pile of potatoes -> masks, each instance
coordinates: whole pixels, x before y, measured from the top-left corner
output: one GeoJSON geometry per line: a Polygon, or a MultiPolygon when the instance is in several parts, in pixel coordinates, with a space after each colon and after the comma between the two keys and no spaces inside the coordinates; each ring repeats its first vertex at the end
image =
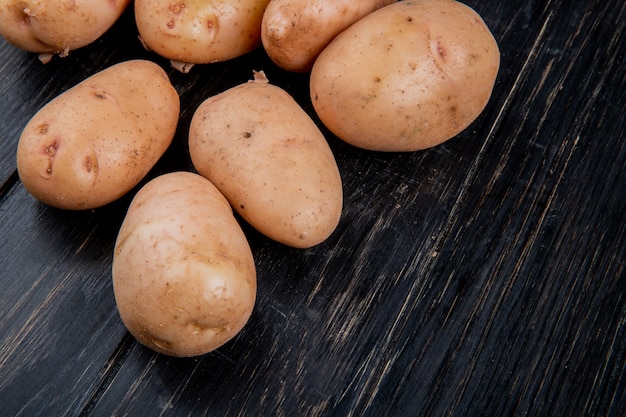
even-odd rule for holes
{"type": "MultiPolygon", "coordinates": [[[[193,113],[187,139],[194,172],[171,172],[148,181],[134,196],[117,236],[112,267],[114,295],[122,321],[139,342],[161,353],[177,356],[197,356],[210,352],[234,337],[246,325],[255,305],[257,276],[252,252],[234,212],[268,238],[294,248],[309,248],[325,241],[337,227],[342,213],[343,195],[341,175],[332,152],[319,127],[288,92],[270,83],[261,70],[249,81],[207,98],[193,113]]],[[[134,0],[138,36],[147,49],[170,60],[175,68],[187,73],[194,65],[229,60],[262,46],[276,65],[291,72],[310,72],[310,98],[319,120],[335,135],[353,146],[372,151],[411,152],[435,146],[459,134],[481,113],[490,98],[499,67],[499,48],[481,17],[468,6],[453,0],[334,0],[226,0],[206,2],[134,0]]],[[[111,203],[137,186],[170,146],[179,125],[180,99],[164,70],[151,60],[137,59],[116,64],[88,78],[44,105],[25,126],[17,146],[17,169],[23,185],[39,201],[63,210],[91,209],[111,203]]],[[[130,2],[123,0],[97,2],[14,0],[0,5],[0,34],[13,44],[36,53],[62,56],[93,41],[111,26],[130,2]]]]}

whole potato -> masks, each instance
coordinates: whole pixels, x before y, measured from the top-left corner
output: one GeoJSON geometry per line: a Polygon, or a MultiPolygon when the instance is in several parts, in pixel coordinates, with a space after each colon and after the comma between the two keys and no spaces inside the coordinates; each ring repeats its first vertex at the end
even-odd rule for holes
{"type": "Polygon", "coordinates": [[[280,67],[287,70],[297,72],[304,72],[310,70],[315,59],[323,49],[336,35],[362,17],[375,10],[397,0],[333,0],[271,0],[264,12],[261,29],[262,43],[269,57],[280,67]]]}
{"type": "Polygon", "coordinates": [[[0,6],[0,34],[11,44],[31,52],[67,55],[69,51],[88,45],[97,39],[113,25],[131,1],[128,0],[3,0],[0,6]]]}
{"type": "Polygon", "coordinates": [[[315,110],[322,121],[336,136],[353,145],[365,149],[383,151],[414,151],[435,146],[457,135],[479,116],[490,98],[499,68],[500,56],[496,41],[480,16],[468,6],[454,0],[405,0],[383,7],[362,18],[335,38],[319,56],[311,72],[310,93],[315,110]]]}
{"type": "Polygon", "coordinates": [[[157,64],[143,60],[132,60],[117,64],[91,76],[55,98],[41,108],[26,125],[19,139],[17,150],[17,167],[19,176],[25,188],[35,197],[44,203],[58,208],[78,210],[96,208],[116,200],[140,182],[169,146],[174,136],[179,116],[180,100],[166,73],[157,64]]]}
{"type": "Polygon", "coordinates": [[[145,47],[164,57],[173,61],[174,66],[184,72],[188,71],[191,66],[186,64],[201,64],[224,61],[240,56],[260,46],[261,42],[260,32],[263,13],[269,0],[135,0],[134,5],[136,22],[140,37],[145,47]]]}
{"type": "Polygon", "coordinates": [[[286,91],[267,82],[263,73],[257,73],[254,81],[239,85],[206,100],[197,109],[192,118],[189,134],[189,147],[192,163],[198,172],[213,182],[222,192],[241,216],[261,233],[281,243],[298,248],[310,247],[322,242],[334,231],[341,215],[343,196],[340,174],[333,154],[323,135],[308,115],[286,91]]]}
{"type": "Polygon", "coordinates": [[[119,231],[115,246],[112,269],[114,295],[121,319],[132,335],[141,343],[158,352],[174,356],[197,356],[214,350],[234,337],[248,321],[254,307],[256,294],[256,270],[250,247],[226,199],[208,180],[191,172],[173,172],[155,178],[142,187],[135,196],[119,231]]]}

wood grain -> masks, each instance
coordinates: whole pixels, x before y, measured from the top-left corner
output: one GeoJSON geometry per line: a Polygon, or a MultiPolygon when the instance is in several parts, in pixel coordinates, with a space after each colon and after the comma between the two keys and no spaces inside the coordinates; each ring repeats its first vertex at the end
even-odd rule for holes
{"type": "Polygon", "coordinates": [[[350,147],[324,130],[343,176],[345,206],[338,229],[325,243],[307,250],[291,249],[270,241],[243,224],[256,258],[259,280],[258,302],[250,322],[234,340],[216,351],[198,358],[179,359],[158,355],[137,344],[118,319],[110,281],[111,248],[132,194],[104,208],[86,212],[63,212],[38,204],[23,188],[15,171],[14,151],[22,126],[44,102],[99,69],[128,58],[146,57],[164,65],[181,96],[182,114],[173,146],[148,177],[179,169],[191,170],[185,139],[194,109],[207,97],[250,78],[252,70],[264,69],[271,81],[287,89],[317,122],[308,97],[307,74],[290,74],[276,68],[261,50],[230,62],[194,68],[190,74],[179,74],[134,41],[133,13],[128,13],[97,43],[44,66],[34,57],[0,41],[0,133],[0,153],[0,416],[250,416],[624,416],[626,412],[626,74],[624,69],[626,6],[622,0],[522,2],[468,1],[486,20],[501,46],[502,66],[491,102],[476,122],[452,141],[423,152],[399,154],[367,152],[350,147]]]}

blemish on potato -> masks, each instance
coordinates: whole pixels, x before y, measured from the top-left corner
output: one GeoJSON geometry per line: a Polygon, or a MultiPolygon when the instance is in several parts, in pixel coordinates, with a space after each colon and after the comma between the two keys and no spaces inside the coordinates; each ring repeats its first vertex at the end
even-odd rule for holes
{"type": "Polygon", "coordinates": [[[49,160],[47,169],[45,171],[45,175],[42,176],[45,178],[50,178],[52,174],[52,160],[49,160]]]}
{"type": "Polygon", "coordinates": [[[44,153],[52,157],[53,156],[54,156],[58,148],[58,142],[55,142],[49,145],[44,148],[44,153]]]}
{"type": "Polygon", "coordinates": [[[168,351],[167,350],[171,349],[171,343],[167,341],[160,339],[157,338],[153,336],[149,336],[149,340],[152,344],[160,349],[164,350],[168,351]]]}
{"type": "Polygon", "coordinates": [[[31,8],[24,8],[20,14],[21,18],[20,20],[19,18],[19,23],[26,26],[30,26],[32,13],[30,9],[31,8]]]}
{"type": "Polygon", "coordinates": [[[169,10],[173,13],[175,14],[179,14],[182,13],[186,6],[184,3],[174,3],[169,6],[169,10]]]}
{"type": "Polygon", "coordinates": [[[97,164],[94,164],[94,162],[91,157],[87,156],[84,161],[83,165],[87,173],[90,173],[97,168],[97,164]]]}
{"type": "Polygon", "coordinates": [[[444,60],[446,59],[447,55],[447,51],[446,49],[442,44],[440,40],[437,40],[436,43],[436,50],[439,56],[444,60]]]}
{"type": "Polygon", "coordinates": [[[93,90],[92,92],[95,97],[99,99],[104,100],[109,99],[114,102],[117,103],[117,102],[113,97],[113,96],[106,91],[101,87],[97,85],[89,85],[88,88],[93,90]]]}
{"type": "Polygon", "coordinates": [[[199,335],[201,334],[203,329],[198,322],[197,322],[194,321],[187,324],[187,327],[193,335],[199,335]]]}

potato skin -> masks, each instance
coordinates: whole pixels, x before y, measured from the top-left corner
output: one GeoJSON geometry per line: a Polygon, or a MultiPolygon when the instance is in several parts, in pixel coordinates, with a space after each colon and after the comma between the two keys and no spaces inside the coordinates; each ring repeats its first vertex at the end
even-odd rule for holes
{"type": "Polygon", "coordinates": [[[134,5],[136,22],[140,37],[146,48],[168,59],[182,63],[202,64],[225,61],[242,55],[260,46],[261,42],[260,32],[262,15],[269,0],[135,0],[134,5]]]}
{"type": "Polygon", "coordinates": [[[49,0],[5,0],[0,7],[0,34],[11,44],[31,52],[58,54],[65,56],[70,51],[90,44],[106,32],[117,20],[128,5],[131,0],[65,0],[61,1],[49,0]]]}
{"type": "Polygon", "coordinates": [[[117,64],[91,76],[47,103],[28,122],[19,138],[16,157],[18,173],[25,188],[35,197],[44,203],[61,209],[76,210],[96,208],[116,200],[140,182],[169,146],[176,130],[180,109],[180,100],[166,73],[157,64],[143,60],[132,60],[117,64]]]}
{"type": "Polygon", "coordinates": [[[315,59],[323,49],[336,35],[362,17],[373,11],[398,0],[271,0],[264,12],[261,29],[262,44],[270,57],[277,65],[286,70],[297,72],[305,72],[310,70],[315,59]]]}
{"type": "Polygon", "coordinates": [[[496,41],[479,15],[466,5],[452,0],[404,0],[384,7],[366,16],[337,36],[319,56],[311,72],[310,93],[315,110],[322,121],[336,136],[357,147],[380,151],[416,151],[437,145],[455,136],[466,128],[482,111],[490,98],[499,68],[500,56],[496,41]]]}
{"type": "Polygon", "coordinates": [[[199,173],[213,182],[222,192],[241,216],[261,233],[288,246],[303,248],[314,246],[327,239],[337,226],[341,215],[343,196],[341,177],[333,154],[323,135],[313,121],[287,92],[266,82],[262,74],[257,74],[255,81],[242,84],[206,100],[196,109],[190,125],[189,146],[192,163],[199,173]]]}
{"type": "Polygon", "coordinates": [[[207,179],[190,172],[173,172],[156,177],[140,189],[131,203],[116,240],[112,269],[114,295],[121,319],[132,335],[141,343],[158,352],[173,356],[198,356],[216,349],[234,337],[245,325],[253,311],[256,295],[256,271],[250,247],[226,199],[207,179]]]}

